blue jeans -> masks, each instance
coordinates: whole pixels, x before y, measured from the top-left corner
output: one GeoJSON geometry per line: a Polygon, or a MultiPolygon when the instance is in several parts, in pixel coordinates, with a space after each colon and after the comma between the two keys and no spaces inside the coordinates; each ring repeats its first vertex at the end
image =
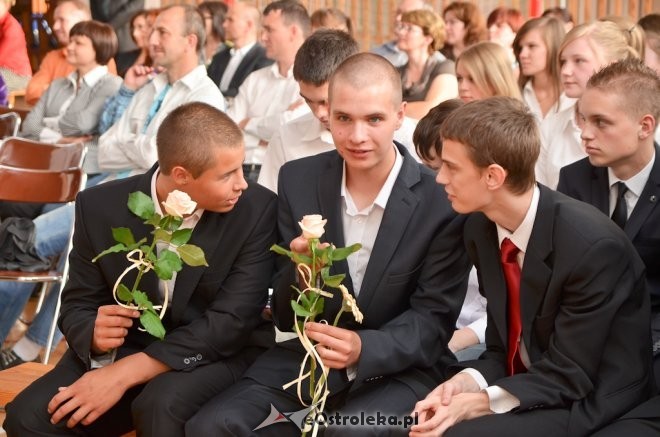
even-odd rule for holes
{"type": "MultiPolygon", "coordinates": [[[[68,242],[74,218],[74,204],[68,204],[37,217],[34,221],[35,225],[35,250],[40,256],[51,258],[63,254],[68,242]]],[[[18,319],[31,295],[34,285],[15,282],[0,282],[0,341],[4,342],[14,323],[18,319]]],[[[41,309],[30,326],[26,334],[29,339],[45,347],[47,342],[49,331],[56,305],[59,292],[59,284],[55,284],[51,289],[41,309]]],[[[57,345],[63,336],[57,329],[53,345],[57,345]]],[[[64,261],[64,256],[62,256],[57,268],[61,271],[64,261]]]]}

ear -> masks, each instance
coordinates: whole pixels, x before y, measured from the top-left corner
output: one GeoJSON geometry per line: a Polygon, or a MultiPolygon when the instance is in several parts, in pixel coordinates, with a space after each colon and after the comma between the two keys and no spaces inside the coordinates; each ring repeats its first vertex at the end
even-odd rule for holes
{"type": "Polygon", "coordinates": [[[197,35],[193,34],[190,34],[186,36],[186,40],[190,49],[194,52],[196,52],[197,42],[198,44],[198,39],[197,35]]]}
{"type": "Polygon", "coordinates": [[[487,187],[489,190],[493,191],[497,190],[503,186],[505,182],[507,175],[507,171],[501,166],[497,164],[490,164],[485,170],[485,175],[484,175],[487,187]]]}
{"type": "Polygon", "coordinates": [[[192,174],[188,170],[181,166],[174,166],[170,173],[170,177],[177,187],[181,187],[187,185],[189,181],[193,180],[192,174]]]}
{"type": "Polygon", "coordinates": [[[396,124],[396,130],[398,130],[401,126],[403,122],[405,115],[405,110],[407,103],[408,102],[402,101],[400,106],[396,114],[397,121],[396,124]]]}
{"type": "Polygon", "coordinates": [[[640,125],[640,130],[637,137],[641,140],[646,140],[649,136],[653,138],[657,124],[657,120],[650,114],[645,114],[641,119],[639,123],[640,125]]]}

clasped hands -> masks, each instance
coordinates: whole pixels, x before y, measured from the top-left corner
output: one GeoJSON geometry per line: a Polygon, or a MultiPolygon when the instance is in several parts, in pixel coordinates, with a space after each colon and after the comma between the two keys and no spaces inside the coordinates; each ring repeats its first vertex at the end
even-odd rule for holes
{"type": "Polygon", "coordinates": [[[440,436],[450,427],[464,420],[475,418],[491,413],[488,395],[480,389],[473,377],[466,373],[459,373],[430,392],[425,399],[417,403],[411,415],[418,417],[418,423],[411,427],[410,437],[423,437],[440,436]]]}

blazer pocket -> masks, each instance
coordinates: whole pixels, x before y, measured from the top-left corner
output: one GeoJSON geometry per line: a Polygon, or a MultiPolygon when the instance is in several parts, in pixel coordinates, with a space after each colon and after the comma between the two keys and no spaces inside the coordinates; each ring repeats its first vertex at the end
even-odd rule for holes
{"type": "Polygon", "coordinates": [[[407,283],[413,278],[413,276],[417,275],[421,269],[423,263],[422,262],[411,271],[404,273],[393,273],[388,276],[387,281],[387,285],[396,285],[400,284],[407,283]]]}

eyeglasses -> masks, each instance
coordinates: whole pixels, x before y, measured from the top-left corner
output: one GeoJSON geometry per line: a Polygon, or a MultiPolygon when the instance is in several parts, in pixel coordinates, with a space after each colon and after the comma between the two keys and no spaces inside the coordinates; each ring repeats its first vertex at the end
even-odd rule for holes
{"type": "Polygon", "coordinates": [[[405,23],[399,22],[400,23],[396,23],[394,30],[399,33],[405,33],[414,32],[416,31],[423,32],[423,30],[420,26],[413,24],[409,23],[405,23]]]}

